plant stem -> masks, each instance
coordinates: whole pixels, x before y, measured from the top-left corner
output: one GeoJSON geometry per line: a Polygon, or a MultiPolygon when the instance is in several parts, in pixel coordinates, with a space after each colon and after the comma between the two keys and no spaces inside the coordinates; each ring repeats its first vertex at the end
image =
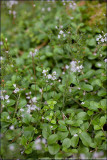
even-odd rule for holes
{"type": "Polygon", "coordinates": [[[20,96],[20,94],[19,94],[17,102],[15,107],[15,111],[13,117],[14,119],[15,115],[16,111],[17,111],[17,107],[19,102],[20,96]]]}
{"type": "Polygon", "coordinates": [[[33,70],[34,74],[35,86],[35,96],[36,94],[36,77],[35,66],[33,54],[32,52],[32,58],[33,70]]]}

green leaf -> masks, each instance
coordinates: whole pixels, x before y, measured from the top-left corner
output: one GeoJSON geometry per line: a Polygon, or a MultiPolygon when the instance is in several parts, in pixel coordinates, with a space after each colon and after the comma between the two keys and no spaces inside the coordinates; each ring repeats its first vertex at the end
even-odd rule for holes
{"type": "Polygon", "coordinates": [[[88,78],[92,77],[95,73],[95,71],[93,70],[89,70],[85,75],[84,73],[84,78],[88,78]]]}
{"type": "Polygon", "coordinates": [[[87,120],[87,113],[85,112],[79,112],[77,115],[77,119],[86,120],[87,120]]]}
{"type": "Polygon", "coordinates": [[[30,114],[25,114],[23,118],[22,117],[22,122],[26,123],[24,124],[29,124],[31,122],[32,116],[31,118],[30,114]]]}
{"type": "Polygon", "coordinates": [[[93,86],[97,85],[101,87],[102,85],[102,84],[100,79],[96,79],[94,80],[93,80],[91,84],[93,85],[91,86],[93,86]]]}
{"type": "Polygon", "coordinates": [[[67,127],[62,125],[59,125],[58,130],[61,131],[65,131],[63,132],[67,131],[67,127]]]}
{"type": "Polygon", "coordinates": [[[52,57],[53,55],[54,54],[50,52],[46,52],[46,56],[48,57],[52,57]]]}
{"type": "Polygon", "coordinates": [[[87,132],[82,132],[79,136],[83,144],[88,147],[88,145],[89,147],[92,142],[92,140],[90,136],[87,132]]]}
{"type": "Polygon", "coordinates": [[[65,125],[65,121],[64,120],[60,120],[57,122],[61,125],[65,125]]]}
{"type": "Polygon", "coordinates": [[[98,109],[99,107],[100,109],[100,104],[96,102],[92,101],[90,101],[90,106],[88,107],[90,110],[97,111],[98,109]]]}
{"type": "Polygon", "coordinates": [[[71,144],[71,142],[69,138],[65,138],[63,141],[62,146],[65,148],[69,148],[71,144]]]}
{"type": "Polygon", "coordinates": [[[69,76],[69,82],[75,84],[77,84],[77,81],[76,76],[72,71],[69,76]]]}
{"type": "Polygon", "coordinates": [[[18,106],[20,108],[24,108],[22,107],[26,106],[27,102],[26,99],[20,99],[18,106]]]}
{"type": "Polygon", "coordinates": [[[81,129],[86,131],[89,127],[89,122],[87,122],[83,123],[80,127],[81,129]]]}
{"type": "Polygon", "coordinates": [[[79,141],[79,136],[73,136],[71,139],[71,143],[72,147],[76,147],[79,141]]]}
{"type": "Polygon", "coordinates": [[[49,126],[45,126],[44,124],[44,127],[42,131],[42,134],[45,139],[47,139],[51,133],[51,130],[49,126]]]}
{"type": "Polygon", "coordinates": [[[100,130],[102,128],[98,125],[94,125],[94,130],[100,130]]]}
{"type": "Polygon", "coordinates": [[[94,38],[90,39],[87,39],[86,42],[88,46],[92,47],[96,45],[96,42],[94,38]]]}
{"type": "Polygon", "coordinates": [[[71,120],[66,120],[66,124],[72,125],[73,123],[73,121],[71,120]]]}
{"type": "Polygon", "coordinates": [[[104,116],[103,115],[100,119],[100,124],[103,128],[103,126],[106,122],[106,117],[104,116]]]}
{"type": "Polygon", "coordinates": [[[76,126],[80,126],[83,122],[84,121],[79,119],[72,122],[74,123],[71,125],[76,126]]]}
{"type": "Polygon", "coordinates": [[[56,134],[54,134],[48,137],[50,138],[46,139],[48,140],[48,144],[51,144],[56,143],[57,139],[58,141],[58,135],[56,134]]]}
{"type": "Polygon", "coordinates": [[[56,155],[54,154],[58,153],[59,149],[60,151],[60,146],[57,144],[52,144],[54,145],[49,145],[48,147],[49,153],[52,155],[56,155]]]}
{"type": "Polygon", "coordinates": [[[74,127],[70,127],[70,131],[71,135],[75,135],[74,134],[78,133],[79,128],[74,127]]]}
{"type": "Polygon", "coordinates": [[[102,89],[98,91],[98,96],[101,96],[102,97],[106,95],[106,90],[102,89]]]}
{"type": "Polygon", "coordinates": [[[10,102],[5,104],[9,107],[14,105],[15,104],[15,100],[11,99],[9,99],[10,102]]]}
{"type": "Polygon", "coordinates": [[[89,85],[90,84],[85,84],[83,81],[80,85],[80,88],[83,90],[88,91],[92,91],[93,90],[93,86],[89,85]]]}
{"type": "Polygon", "coordinates": [[[57,133],[59,141],[60,140],[61,140],[65,139],[68,135],[69,132],[64,132],[58,131],[57,133]]]}
{"type": "Polygon", "coordinates": [[[9,115],[9,113],[7,112],[2,112],[1,117],[2,120],[7,120],[7,118],[9,115]]]}
{"type": "Polygon", "coordinates": [[[65,85],[64,87],[64,85],[59,85],[58,87],[61,92],[65,91],[64,90],[65,85]]]}
{"type": "Polygon", "coordinates": [[[54,120],[51,120],[52,125],[53,124],[56,124],[56,120],[52,119],[54,120]]]}
{"type": "Polygon", "coordinates": [[[26,137],[32,137],[33,136],[34,128],[35,127],[30,126],[29,127],[25,127],[23,128],[24,132],[23,135],[26,137]]]}

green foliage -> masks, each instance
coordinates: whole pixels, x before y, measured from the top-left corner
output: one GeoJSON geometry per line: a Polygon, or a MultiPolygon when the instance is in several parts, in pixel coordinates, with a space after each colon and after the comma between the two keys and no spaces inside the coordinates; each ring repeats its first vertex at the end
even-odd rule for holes
{"type": "Polygon", "coordinates": [[[100,158],[105,157],[106,149],[106,133],[104,127],[106,123],[106,60],[106,43],[105,14],[105,9],[104,2],[101,3],[92,1],[87,2],[83,1],[71,2],[59,2],[55,1],[51,2],[27,1],[26,2],[16,1],[17,4],[13,4],[13,1],[8,2],[2,1],[1,16],[1,54],[1,108],[1,135],[2,139],[1,146],[1,159],[52,159],[67,159],[68,157],[76,159],[82,159],[80,155],[84,154],[85,158],[93,159],[97,151],[100,158]],[[103,156],[99,153],[103,151],[103,156]],[[99,10],[100,5],[100,14],[98,14],[99,10]]]}

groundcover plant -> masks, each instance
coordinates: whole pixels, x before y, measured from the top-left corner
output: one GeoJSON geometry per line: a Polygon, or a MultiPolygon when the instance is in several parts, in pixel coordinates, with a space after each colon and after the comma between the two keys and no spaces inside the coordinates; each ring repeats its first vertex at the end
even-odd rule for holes
{"type": "Polygon", "coordinates": [[[1,135],[1,159],[12,159],[16,160],[21,159],[26,159],[30,160],[39,159],[84,159],[105,158],[106,148],[106,81],[106,64],[107,60],[106,55],[106,40],[107,36],[106,29],[106,3],[102,1],[57,1],[53,0],[43,1],[23,1],[1,1],[1,38],[0,42],[1,52],[1,66],[0,70],[1,78],[1,135]]]}

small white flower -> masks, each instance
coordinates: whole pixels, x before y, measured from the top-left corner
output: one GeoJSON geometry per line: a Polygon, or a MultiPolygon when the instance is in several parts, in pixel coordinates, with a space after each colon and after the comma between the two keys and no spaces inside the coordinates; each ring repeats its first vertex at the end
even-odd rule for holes
{"type": "Polygon", "coordinates": [[[23,152],[25,151],[21,151],[21,154],[25,153],[23,152]]]}
{"type": "Polygon", "coordinates": [[[107,63],[107,59],[103,60],[107,63]]]}
{"type": "Polygon", "coordinates": [[[13,15],[16,15],[16,11],[13,11],[13,15]]]}
{"type": "Polygon", "coordinates": [[[14,126],[12,124],[9,128],[10,130],[14,130],[14,126]]]}
{"type": "Polygon", "coordinates": [[[62,24],[60,27],[61,28],[63,28],[62,24]]]}
{"type": "Polygon", "coordinates": [[[19,110],[22,112],[25,110],[22,108],[19,110]]]}
{"type": "Polygon", "coordinates": [[[98,36],[100,40],[102,38],[101,34],[98,36]]]}
{"type": "Polygon", "coordinates": [[[49,7],[46,9],[49,11],[51,11],[51,8],[49,7]]]}
{"type": "Polygon", "coordinates": [[[39,108],[35,105],[33,105],[29,108],[32,110],[38,109],[39,108]]]}
{"type": "Polygon", "coordinates": [[[9,96],[7,95],[5,95],[5,99],[9,99],[9,96]]]}
{"type": "Polygon", "coordinates": [[[53,126],[50,126],[50,128],[53,128],[53,126]]]}
{"type": "Polygon", "coordinates": [[[34,7],[37,5],[33,4],[33,8],[34,7]]]}
{"type": "Polygon", "coordinates": [[[19,88],[17,88],[12,92],[16,93],[19,92],[19,88]]]}
{"type": "Polygon", "coordinates": [[[41,150],[42,148],[41,144],[38,144],[35,146],[36,150],[41,150]]]}
{"type": "Polygon", "coordinates": [[[66,37],[66,34],[63,34],[63,37],[66,37]]]}
{"type": "Polygon", "coordinates": [[[105,39],[101,38],[101,42],[104,42],[104,40],[105,39]]]}
{"type": "Polygon", "coordinates": [[[47,74],[48,79],[51,79],[52,77],[53,76],[49,74],[48,76],[47,74]]]}
{"type": "Polygon", "coordinates": [[[29,100],[29,103],[31,103],[31,100],[29,100]]]}
{"type": "Polygon", "coordinates": [[[46,75],[46,74],[48,70],[43,70],[43,72],[42,73],[46,75]]]}
{"type": "Polygon", "coordinates": [[[59,27],[55,26],[56,29],[59,29],[57,28],[59,27]]]}
{"type": "Polygon", "coordinates": [[[60,39],[60,35],[58,35],[58,39],[60,39]]]}
{"type": "Polygon", "coordinates": [[[98,152],[94,152],[93,157],[94,158],[98,158],[99,156],[98,152]]]}
{"type": "Polygon", "coordinates": [[[29,95],[27,98],[26,96],[26,99],[30,99],[29,95]]]}
{"type": "Polygon", "coordinates": [[[60,30],[59,34],[63,34],[63,32],[64,31],[60,30]]]}
{"type": "Polygon", "coordinates": [[[5,107],[3,103],[2,108],[4,108],[5,107]]]}
{"type": "Polygon", "coordinates": [[[67,69],[70,67],[67,65],[64,67],[67,69]]]}
{"type": "Polygon", "coordinates": [[[82,69],[83,69],[83,66],[81,64],[79,68],[82,69]]]}
{"type": "Polygon", "coordinates": [[[82,88],[78,87],[79,90],[82,88]]]}
{"type": "Polygon", "coordinates": [[[28,108],[27,113],[30,113],[32,111],[29,109],[28,108]]]}
{"type": "Polygon", "coordinates": [[[4,100],[4,96],[0,96],[0,99],[4,100]]]}
{"type": "Polygon", "coordinates": [[[98,67],[101,67],[101,65],[102,64],[98,63],[98,67]]]}
{"type": "Polygon", "coordinates": [[[8,103],[11,101],[9,100],[5,101],[8,103]]]}
{"type": "Polygon", "coordinates": [[[70,87],[69,92],[71,92],[72,91],[70,87]]]}
{"type": "Polygon", "coordinates": [[[84,104],[84,102],[80,103],[83,104],[84,104]]]}
{"type": "Polygon", "coordinates": [[[8,116],[7,119],[10,119],[10,116],[8,116]]]}
{"type": "Polygon", "coordinates": [[[45,10],[45,8],[42,8],[42,12],[46,11],[45,10]]]}
{"type": "Polygon", "coordinates": [[[65,74],[65,72],[62,72],[62,74],[65,74]]]}
{"type": "Polygon", "coordinates": [[[85,91],[84,90],[83,95],[86,95],[85,91]]]}
{"type": "Polygon", "coordinates": [[[3,57],[1,55],[0,58],[1,62],[3,59],[3,57]]]}
{"type": "Polygon", "coordinates": [[[37,144],[41,142],[41,139],[39,138],[35,140],[35,144],[37,144]]]}
{"type": "Polygon", "coordinates": [[[96,41],[99,41],[99,38],[96,38],[96,41]]]}
{"type": "Polygon", "coordinates": [[[60,78],[58,81],[61,82],[60,78]]]}
{"type": "Polygon", "coordinates": [[[46,144],[46,139],[44,138],[42,138],[42,143],[46,144]]]}
{"type": "Polygon", "coordinates": [[[44,91],[41,89],[39,89],[39,92],[42,93],[44,91]]]}
{"type": "Polygon", "coordinates": [[[14,149],[14,145],[10,144],[12,145],[9,145],[9,148],[12,152],[14,149]]]}
{"type": "Polygon", "coordinates": [[[74,137],[77,137],[79,135],[75,134],[74,133],[74,137]]]}
{"type": "Polygon", "coordinates": [[[4,42],[0,41],[0,45],[3,45],[3,43],[4,42]]]}
{"type": "Polygon", "coordinates": [[[71,20],[75,18],[74,17],[70,17],[71,20]]]}
{"type": "Polygon", "coordinates": [[[7,42],[7,38],[5,38],[6,43],[7,42]]]}
{"type": "Polygon", "coordinates": [[[33,102],[37,102],[37,97],[33,97],[32,100],[33,102]]]}
{"type": "Polygon", "coordinates": [[[80,154],[80,158],[82,159],[86,159],[85,154],[80,154]]]}
{"type": "Polygon", "coordinates": [[[14,84],[13,85],[16,89],[16,84],[14,84]]]}

